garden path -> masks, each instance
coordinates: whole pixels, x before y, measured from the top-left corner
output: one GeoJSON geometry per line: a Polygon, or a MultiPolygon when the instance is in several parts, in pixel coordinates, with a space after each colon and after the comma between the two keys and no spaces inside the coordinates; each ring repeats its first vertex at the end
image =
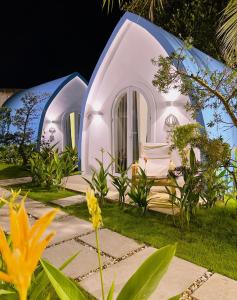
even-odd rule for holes
{"type": "Polygon", "coordinates": [[[18,178],[4,179],[0,180],[0,186],[5,187],[3,186],[8,186],[22,184],[28,183],[32,181],[32,178],[30,177],[20,177],[22,178],[18,178]]]}
{"type": "MultiPolygon", "coordinates": [[[[80,282],[81,286],[96,298],[101,299],[100,290],[98,266],[94,232],[90,222],[68,215],[61,211],[52,223],[48,231],[55,230],[57,234],[44,253],[43,256],[56,266],[60,266],[65,260],[74,254],[79,251],[79,256],[63,271],[69,276],[80,282]]],[[[170,297],[184,292],[182,299],[212,300],[230,300],[237,299],[237,282],[221,275],[209,273],[206,269],[176,257],[172,261],[168,271],[161,281],[158,287],[150,298],[156,300],[164,300],[170,297]]],[[[127,280],[139,266],[155,249],[144,244],[140,244],[133,240],[107,229],[100,229],[100,236],[104,273],[105,289],[107,292],[113,280],[115,281],[115,295],[117,295],[127,280]]],[[[32,223],[50,208],[44,204],[27,198],[26,207],[32,223]]],[[[85,196],[78,195],[58,200],[52,202],[65,207],[67,200],[69,205],[85,201],[85,196]]],[[[6,232],[9,232],[8,208],[4,207],[0,209],[0,223],[6,232]]],[[[0,197],[4,192],[6,196],[8,191],[0,187],[0,197]]]]}

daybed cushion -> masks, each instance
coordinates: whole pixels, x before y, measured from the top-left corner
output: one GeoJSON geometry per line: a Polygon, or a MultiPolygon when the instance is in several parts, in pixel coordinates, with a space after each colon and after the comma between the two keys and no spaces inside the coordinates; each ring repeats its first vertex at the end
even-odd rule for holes
{"type": "Polygon", "coordinates": [[[143,169],[144,169],[147,175],[150,176],[154,177],[163,178],[167,177],[169,167],[170,163],[170,158],[158,159],[148,159],[146,163],[145,164],[145,160],[142,158],[140,158],[139,161],[139,166],[143,169]]]}

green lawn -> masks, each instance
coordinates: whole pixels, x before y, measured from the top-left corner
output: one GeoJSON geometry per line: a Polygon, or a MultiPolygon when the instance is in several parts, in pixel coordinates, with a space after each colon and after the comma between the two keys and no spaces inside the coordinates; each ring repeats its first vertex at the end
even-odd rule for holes
{"type": "MultiPolygon", "coordinates": [[[[124,235],[146,243],[156,247],[161,247],[168,244],[177,242],[178,246],[176,255],[180,257],[204,267],[212,271],[217,272],[237,280],[237,226],[236,203],[231,202],[228,208],[224,208],[222,204],[210,210],[204,209],[199,210],[196,221],[191,224],[190,231],[182,232],[177,228],[173,226],[171,218],[165,215],[149,211],[145,217],[140,216],[138,211],[133,208],[120,209],[117,204],[106,203],[102,209],[104,226],[120,233],[124,235]]],[[[87,220],[89,217],[86,203],[75,206],[68,207],[65,211],[87,220]]]]}
{"type": "Polygon", "coordinates": [[[15,165],[11,165],[3,163],[0,163],[0,180],[5,179],[15,178],[24,177],[30,176],[28,171],[23,168],[23,167],[15,165]]]}
{"type": "Polygon", "coordinates": [[[22,189],[22,194],[26,194],[24,193],[28,192],[28,197],[35,200],[45,202],[50,202],[50,201],[59,199],[71,196],[78,194],[77,192],[72,191],[65,189],[58,189],[54,188],[50,190],[48,190],[44,188],[37,187],[30,183],[26,183],[28,184],[20,185],[14,185],[9,188],[16,190],[22,189]]]}

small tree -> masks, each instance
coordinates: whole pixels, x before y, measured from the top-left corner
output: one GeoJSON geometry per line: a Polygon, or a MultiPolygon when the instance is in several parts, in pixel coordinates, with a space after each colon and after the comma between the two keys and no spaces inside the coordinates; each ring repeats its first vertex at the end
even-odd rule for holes
{"type": "Polygon", "coordinates": [[[23,165],[27,165],[29,157],[28,150],[27,151],[28,146],[34,142],[34,130],[32,126],[33,121],[37,119],[39,115],[40,111],[39,112],[38,104],[45,98],[46,94],[38,95],[31,93],[27,93],[21,98],[22,106],[15,110],[15,114],[12,118],[12,123],[16,128],[14,135],[14,142],[18,144],[19,155],[22,157],[23,165]]]}
{"type": "Polygon", "coordinates": [[[0,110],[0,146],[1,144],[5,145],[9,143],[8,142],[10,137],[10,135],[9,131],[11,123],[11,109],[6,107],[1,107],[0,110]]]}

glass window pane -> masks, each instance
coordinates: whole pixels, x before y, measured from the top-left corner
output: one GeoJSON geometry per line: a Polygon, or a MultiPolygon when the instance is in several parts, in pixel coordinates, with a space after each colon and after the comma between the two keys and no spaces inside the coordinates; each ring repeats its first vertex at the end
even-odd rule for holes
{"type": "Polygon", "coordinates": [[[75,120],[75,114],[73,111],[69,116],[70,120],[71,136],[71,145],[73,149],[75,148],[76,140],[75,123],[76,125],[75,120]]]}
{"type": "Polygon", "coordinates": [[[141,147],[141,145],[147,142],[148,140],[148,110],[147,103],[145,99],[142,94],[136,91],[133,91],[132,116],[132,128],[133,150],[133,162],[137,161],[141,155],[140,151],[141,147]]]}
{"type": "Polygon", "coordinates": [[[123,94],[119,99],[115,113],[115,155],[116,163],[115,170],[118,174],[119,170],[117,164],[124,169],[127,168],[127,94],[123,94]]]}

